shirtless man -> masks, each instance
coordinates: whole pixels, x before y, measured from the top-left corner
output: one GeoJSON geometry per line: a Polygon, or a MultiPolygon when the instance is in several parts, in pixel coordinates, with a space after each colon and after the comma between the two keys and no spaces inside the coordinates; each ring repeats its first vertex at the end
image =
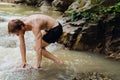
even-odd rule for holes
{"type": "Polygon", "coordinates": [[[35,37],[35,45],[34,50],[36,51],[37,55],[37,59],[36,63],[34,67],[36,68],[40,68],[41,65],[42,55],[52,60],[56,63],[59,64],[63,64],[63,61],[59,59],[47,51],[45,48],[47,46],[51,43],[53,43],[57,40],[59,39],[62,34],[63,31],[62,28],[61,24],[54,19],[48,16],[39,14],[35,14],[37,15],[33,15],[20,19],[16,19],[9,21],[8,26],[8,32],[11,34],[15,34],[19,37],[20,43],[20,49],[21,53],[22,61],[21,67],[25,67],[27,63],[26,58],[26,48],[25,44],[24,35],[26,31],[32,31],[35,37]]]}

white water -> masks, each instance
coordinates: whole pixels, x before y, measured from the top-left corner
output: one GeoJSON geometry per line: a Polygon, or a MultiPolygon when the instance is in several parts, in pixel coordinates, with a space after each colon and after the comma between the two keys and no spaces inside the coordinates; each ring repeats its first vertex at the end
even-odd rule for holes
{"type": "Polygon", "coordinates": [[[48,51],[49,51],[53,54],[61,59],[65,62],[65,64],[61,66],[59,66],[50,60],[43,58],[42,64],[42,68],[37,70],[31,67],[35,62],[36,60],[36,56],[34,51],[28,50],[27,53],[27,59],[29,66],[28,64],[27,68],[20,68],[19,65],[21,62],[20,52],[18,47],[14,48],[8,48],[0,47],[0,79],[3,80],[69,80],[78,72],[96,71],[99,72],[103,73],[111,76],[116,79],[113,80],[119,80],[120,69],[119,66],[120,66],[119,62],[112,61],[105,59],[101,56],[95,55],[96,54],[92,54],[85,52],[80,52],[74,51],[64,50],[61,45],[57,44],[51,44],[51,45],[47,47],[48,51]]]}
{"type": "MultiPolygon", "coordinates": [[[[50,60],[43,58],[42,63],[42,68],[38,70],[37,70],[32,67],[31,66],[35,63],[36,59],[36,54],[34,50],[33,49],[34,41],[34,37],[31,32],[27,32],[25,35],[25,38],[27,46],[27,61],[29,65],[25,68],[20,68],[19,66],[21,62],[21,58],[19,48],[19,43],[18,38],[14,35],[9,35],[7,31],[7,24],[9,20],[16,18],[20,18],[25,16],[28,15],[36,13],[42,13],[44,12],[39,12],[38,9],[31,8],[27,7],[28,10],[24,9],[23,11],[24,6],[15,8],[13,7],[1,7],[0,5],[0,20],[3,19],[6,21],[0,21],[0,80],[69,80],[78,72],[84,72],[91,71],[100,72],[110,76],[114,79],[112,80],[120,80],[120,62],[117,62],[113,60],[110,60],[106,59],[102,56],[96,54],[85,52],[76,51],[72,51],[65,49],[64,48],[62,45],[56,43],[49,46],[46,49],[56,56],[61,59],[65,62],[65,64],[61,66],[59,66],[50,60]]],[[[59,17],[56,15],[55,15],[51,15],[55,18],[59,17]]],[[[50,13],[49,11],[44,13],[46,13],[46,14],[50,13]]],[[[56,12],[54,13],[53,11],[53,14],[56,14],[56,12]]]]}

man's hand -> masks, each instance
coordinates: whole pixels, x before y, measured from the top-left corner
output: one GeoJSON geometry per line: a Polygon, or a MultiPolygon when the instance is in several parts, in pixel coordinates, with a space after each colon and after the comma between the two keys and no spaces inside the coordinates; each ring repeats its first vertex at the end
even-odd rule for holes
{"type": "Polygon", "coordinates": [[[46,31],[45,30],[41,30],[42,38],[46,33],[46,31]]]}
{"type": "Polygon", "coordinates": [[[26,63],[22,63],[20,66],[22,68],[24,68],[28,65],[26,63]]]}
{"type": "Polygon", "coordinates": [[[34,68],[37,69],[41,68],[39,64],[37,64],[33,65],[34,68]]]}

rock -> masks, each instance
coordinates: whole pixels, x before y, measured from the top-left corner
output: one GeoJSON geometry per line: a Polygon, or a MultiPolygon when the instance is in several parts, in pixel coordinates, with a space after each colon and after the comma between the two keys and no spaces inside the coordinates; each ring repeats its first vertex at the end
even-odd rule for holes
{"type": "Polygon", "coordinates": [[[16,0],[0,0],[0,2],[7,2],[12,3],[16,0]]]}
{"type": "Polygon", "coordinates": [[[75,10],[79,8],[79,4],[76,0],[76,2],[74,2],[68,7],[68,11],[72,9],[75,10]]]}
{"type": "Polygon", "coordinates": [[[53,0],[42,0],[38,2],[37,1],[37,6],[40,7],[44,6],[49,7],[51,7],[51,4],[53,0]]]}
{"type": "Polygon", "coordinates": [[[79,9],[82,9],[87,7],[91,4],[91,0],[82,0],[80,1],[76,1],[71,4],[68,9],[68,11],[72,9],[73,10],[79,11],[79,9]]]}
{"type": "Polygon", "coordinates": [[[105,6],[109,6],[113,5],[120,0],[111,0],[113,1],[109,0],[104,0],[104,2],[102,4],[105,6]]]}
{"type": "Polygon", "coordinates": [[[105,54],[107,57],[108,58],[114,59],[116,60],[120,60],[120,19],[119,21],[120,17],[120,14],[107,14],[103,16],[98,20],[100,21],[96,22],[92,23],[94,22],[84,22],[84,24],[80,27],[75,27],[74,30],[70,27],[76,26],[81,24],[81,20],[80,20],[77,22],[69,22],[65,23],[64,28],[67,28],[63,30],[65,31],[64,32],[63,37],[62,36],[60,40],[58,41],[62,43],[66,46],[71,49],[78,50],[87,51],[91,51],[93,52],[105,54]],[[71,33],[72,31],[72,35],[71,33]]]}
{"type": "Polygon", "coordinates": [[[78,35],[82,29],[78,27],[72,27],[71,25],[67,25],[63,27],[63,28],[64,33],[63,34],[58,42],[64,44],[65,46],[71,48],[69,49],[73,49],[73,47],[76,48],[74,47],[75,43],[77,44],[77,42],[75,41],[79,41],[75,39],[79,38],[78,37],[78,35]]]}
{"type": "Polygon", "coordinates": [[[53,8],[56,10],[64,12],[64,11],[68,9],[68,7],[75,1],[73,0],[54,0],[52,3],[53,8]]]}
{"type": "Polygon", "coordinates": [[[0,17],[0,22],[4,22],[6,20],[0,17]]]}
{"type": "Polygon", "coordinates": [[[82,73],[77,73],[72,80],[112,80],[112,79],[105,75],[106,74],[95,72],[85,72],[87,73],[80,72],[82,73]]]}
{"type": "Polygon", "coordinates": [[[14,0],[14,3],[18,4],[19,3],[24,3],[26,1],[24,0],[14,0]]]}
{"type": "Polygon", "coordinates": [[[77,20],[79,21],[71,22],[70,22],[63,24],[63,26],[70,25],[73,27],[79,27],[83,25],[84,25],[85,21],[81,20],[77,20]]]}
{"type": "MultiPolygon", "coordinates": [[[[100,43],[102,40],[99,34],[100,32],[100,27],[95,27],[99,24],[95,23],[89,23],[85,25],[82,30],[82,34],[81,32],[82,36],[80,42],[80,43],[84,45],[83,50],[90,50],[91,51],[92,50],[93,51],[95,47],[99,44],[100,44],[100,43]],[[93,43],[94,41],[94,45],[93,43]],[[99,36],[98,37],[98,35],[99,35],[99,36]]],[[[101,36],[102,36],[102,35],[101,34],[101,36]]]]}

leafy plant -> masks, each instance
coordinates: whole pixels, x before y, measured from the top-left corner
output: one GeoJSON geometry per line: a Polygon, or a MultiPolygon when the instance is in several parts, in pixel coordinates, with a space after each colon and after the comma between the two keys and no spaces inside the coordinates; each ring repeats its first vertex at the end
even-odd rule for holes
{"type": "Polygon", "coordinates": [[[100,4],[96,4],[96,5],[82,10],[78,12],[74,10],[73,9],[71,13],[72,19],[70,20],[75,21],[76,21],[80,19],[83,19],[89,22],[95,22],[99,20],[101,15],[103,15],[109,13],[120,13],[120,2],[116,3],[118,4],[108,7],[104,7],[104,6],[100,4]]]}
{"type": "Polygon", "coordinates": [[[111,6],[107,9],[107,12],[114,13],[120,13],[120,2],[116,4],[117,5],[111,6]]]}
{"type": "Polygon", "coordinates": [[[72,21],[76,21],[80,19],[83,19],[87,21],[96,21],[100,18],[97,17],[104,12],[102,11],[106,10],[102,7],[104,6],[102,6],[96,5],[98,6],[91,7],[84,9],[81,11],[80,12],[74,11],[71,13],[72,19],[72,21]]]}

